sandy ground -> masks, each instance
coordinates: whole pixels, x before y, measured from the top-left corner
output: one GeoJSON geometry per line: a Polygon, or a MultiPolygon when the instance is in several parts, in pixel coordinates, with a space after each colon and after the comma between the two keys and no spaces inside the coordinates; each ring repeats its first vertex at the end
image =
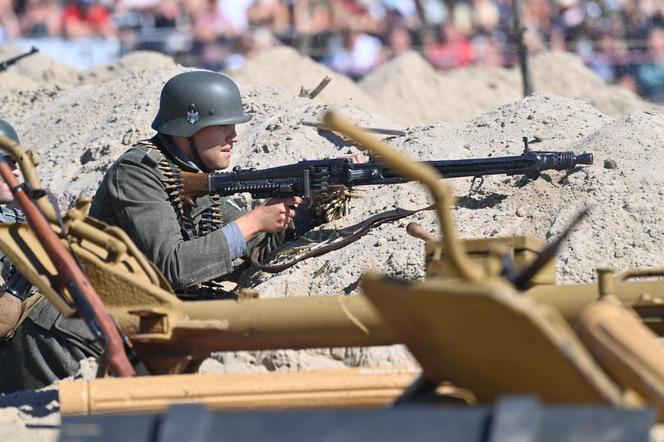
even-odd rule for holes
{"type": "MultiPolygon", "coordinates": [[[[239,128],[241,139],[235,150],[234,163],[246,167],[268,167],[308,158],[322,158],[356,152],[345,139],[301,125],[301,120],[316,120],[331,106],[357,124],[406,129],[406,136],[388,138],[389,143],[417,159],[449,159],[520,154],[522,136],[541,140],[533,149],[588,151],[595,155],[595,164],[570,173],[550,172],[520,188],[515,177],[488,177],[480,192],[468,198],[469,179],[449,180],[459,199],[454,212],[463,237],[524,234],[547,240],[559,234],[580,207],[592,205],[592,215],[578,228],[561,251],[557,264],[560,281],[592,281],[595,267],[609,265],[618,269],[661,266],[664,237],[664,173],[658,165],[664,162],[664,122],[660,109],[625,91],[604,84],[570,54],[542,54],[532,61],[536,95],[521,100],[518,75],[512,70],[475,68],[440,74],[430,69],[416,53],[405,54],[356,84],[284,47],[263,54],[232,75],[241,85],[246,108],[254,120],[239,128]],[[315,100],[298,97],[300,87],[313,88],[327,74],[334,80],[315,100]]],[[[157,110],[160,89],[167,79],[186,69],[160,54],[138,53],[89,72],[74,72],[41,55],[37,61],[27,59],[0,75],[1,116],[13,122],[25,145],[41,155],[39,170],[43,183],[57,195],[64,209],[82,195],[92,195],[106,168],[130,145],[153,134],[149,126],[157,110]]],[[[369,268],[410,280],[423,276],[422,244],[405,235],[406,220],[377,228],[357,242],[337,252],[307,261],[277,275],[257,274],[252,282],[263,297],[308,296],[357,292],[361,274],[369,268]]],[[[223,353],[206,360],[202,372],[309,369],[348,366],[402,365],[411,361],[409,353],[399,345],[385,348],[223,353]]],[[[0,397],[0,440],[52,440],[59,416],[53,390],[0,397]]],[[[349,216],[337,223],[338,227],[354,224],[370,215],[397,206],[412,208],[426,206],[429,198],[419,185],[413,184],[368,189],[349,216]]],[[[432,213],[420,213],[413,218],[432,231],[437,230],[432,213]]],[[[1,47],[0,55],[13,53],[11,48],[1,47]]]]}
{"type": "MultiPolygon", "coordinates": [[[[408,52],[392,60],[370,74],[359,83],[360,87],[379,103],[385,115],[401,123],[414,125],[425,124],[435,120],[462,121],[492,110],[502,104],[519,100],[522,96],[521,78],[517,69],[471,67],[453,70],[442,74],[435,71],[422,56],[414,52],[408,52]]],[[[617,86],[607,85],[575,55],[562,52],[549,52],[532,57],[530,67],[534,91],[538,94],[552,94],[586,101],[605,114],[615,117],[634,111],[660,108],[617,86]]]]}

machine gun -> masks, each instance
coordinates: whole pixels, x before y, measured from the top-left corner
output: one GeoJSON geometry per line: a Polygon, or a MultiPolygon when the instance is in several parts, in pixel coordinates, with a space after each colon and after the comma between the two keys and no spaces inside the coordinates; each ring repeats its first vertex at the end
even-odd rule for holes
{"type": "MultiPolygon", "coordinates": [[[[443,380],[454,383],[436,392],[472,404],[486,404],[505,394],[532,393],[548,404],[596,404],[623,405],[653,403],[664,413],[662,345],[644,326],[664,336],[662,305],[664,301],[664,269],[641,269],[617,275],[610,269],[598,269],[598,284],[555,284],[555,263],[533,266],[533,255],[541,251],[530,239],[517,237],[460,240],[451,210],[452,192],[434,171],[379,148],[381,142],[330,115],[325,123],[371,149],[403,175],[427,185],[434,201],[442,233],[440,240],[427,242],[427,279],[423,281],[398,280],[374,273],[365,274],[361,283],[363,294],[256,299],[255,293],[247,292],[241,302],[233,300],[185,301],[178,299],[164,278],[158,274],[123,231],[86,216],[85,202],[80,202],[59,221],[44,196],[34,198],[69,254],[80,259],[83,270],[109,312],[153,374],[192,373],[211,352],[369,346],[407,344],[431,383],[443,380]],[[516,272],[524,274],[525,269],[539,269],[537,277],[522,278],[533,285],[522,293],[503,274],[499,259],[510,243],[516,272]],[[570,325],[576,323],[585,347],[570,325]],[[618,300],[631,308],[627,311],[617,304],[618,300]]],[[[256,408],[382,406],[397,395],[413,377],[380,369],[380,379],[362,373],[270,373],[251,374],[65,381],[59,385],[60,413],[119,413],[157,411],[170,402],[204,402],[212,407],[256,408]]],[[[24,224],[0,225],[0,250],[56,306],[70,300],[53,291],[55,265],[36,229],[24,224]]],[[[41,189],[31,157],[5,137],[0,137],[0,149],[12,153],[31,189],[41,189]]],[[[68,427],[64,423],[62,436],[80,434],[90,427],[68,427]]],[[[544,417],[529,414],[518,430],[544,417]]],[[[608,423],[616,420],[604,417],[599,428],[606,434],[608,423]]],[[[561,415],[559,409],[554,422],[560,428],[561,415]]],[[[618,434],[635,435],[633,427],[618,434]]],[[[532,403],[517,414],[533,410],[532,403]]],[[[500,416],[516,416],[509,409],[500,416]]],[[[478,415],[484,423],[490,417],[478,415]]]]}
{"type": "MultiPolygon", "coordinates": [[[[413,180],[403,177],[395,170],[378,161],[356,164],[345,158],[306,160],[293,164],[260,170],[235,168],[232,172],[207,174],[183,172],[185,201],[192,205],[195,197],[207,194],[216,194],[224,196],[247,192],[255,198],[263,198],[301,196],[308,202],[324,202],[336,197],[346,189],[358,186],[381,185],[404,183],[413,180]]],[[[544,170],[571,170],[582,164],[593,164],[593,156],[590,152],[578,155],[572,152],[531,151],[527,148],[521,155],[513,156],[480,158],[457,160],[439,160],[422,162],[432,167],[445,178],[468,177],[483,177],[489,175],[524,175],[534,179],[544,170]]]]}
{"type": "Polygon", "coordinates": [[[0,73],[8,69],[8,68],[16,63],[20,60],[24,58],[39,52],[39,51],[36,47],[32,47],[30,51],[13,57],[6,60],[0,62],[0,73]]]}

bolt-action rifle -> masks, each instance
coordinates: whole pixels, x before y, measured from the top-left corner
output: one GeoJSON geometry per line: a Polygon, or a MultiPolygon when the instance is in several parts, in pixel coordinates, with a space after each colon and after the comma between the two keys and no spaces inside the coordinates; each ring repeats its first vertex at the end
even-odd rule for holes
{"type": "MultiPolygon", "coordinates": [[[[207,174],[183,172],[185,200],[191,204],[194,198],[206,194],[215,194],[227,196],[239,193],[249,193],[255,198],[261,198],[301,196],[307,201],[325,200],[336,193],[341,189],[359,186],[396,184],[412,181],[402,177],[394,170],[377,161],[357,164],[345,158],[306,160],[293,164],[260,170],[235,168],[232,172],[207,174]]],[[[531,151],[526,148],[524,152],[517,156],[494,157],[456,160],[441,160],[424,162],[435,169],[445,178],[468,177],[482,177],[488,175],[523,175],[534,179],[544,170],[572,170],[578,165],[594,163],[592,153],[576,154],[572,152],[557,152],[531,151]]]]}
{"type": "Polygon", "coordinates": [[[0,72],[7,70],[11,66],[18,62],[20,60],[36,53],[39,51],[36,47],[32,47],[30,51],[13,57],[6,60],[0,62],[0,72]]]}
{"type": "Polygon", "coordinates": [[[57,234],[53,231],[44,215],[29,195],[27,186],[20,185],[5,160],[0,160],[0,175],[10,188],[16,200],[23,211],[29,224],[51,260],[57,271],[57,288],[61,290],[67,289],[74,300],[79,313],[83,318],[93,333],[104,346],[106,361],[112,373],[117,376],[134,376],[136,373],[126,353],[125,341],[102,302],[97,293],[74,259],[65,248],[57,234]]]}

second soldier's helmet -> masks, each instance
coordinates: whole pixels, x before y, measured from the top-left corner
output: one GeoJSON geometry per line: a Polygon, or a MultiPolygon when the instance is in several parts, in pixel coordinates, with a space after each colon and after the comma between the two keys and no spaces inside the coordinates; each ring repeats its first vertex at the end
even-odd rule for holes
{"type": "Polygon", "coordinates": [[[161,93],[159,110],[151,126],[159,133],[176,136],[190,137],[203,128],[215,125],[223,125],[245,123],[252,117],[244,112],[239,89],[235,83],[225,75],[208,71],[191,71],[174,76],[164,86],[161,93]]]}
{"type": "Polygon", "coordinates": [[[10,139],[15,142],[20,144],[20,142],[17,134],[13,127],[6,121],[1,119],[0,120],[0,136],[4,136],[10,139]]]}

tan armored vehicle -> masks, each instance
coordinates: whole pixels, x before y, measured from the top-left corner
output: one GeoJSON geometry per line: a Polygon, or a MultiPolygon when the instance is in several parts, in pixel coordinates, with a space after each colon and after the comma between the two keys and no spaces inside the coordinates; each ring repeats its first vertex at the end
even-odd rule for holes
{"type": "MultiPolygon", "coordinates": [[[[179,301],[163,278],[122,231],[86,217],[85,201],[65,214],[61,224],[44,196],[36,200],[54,230],[63,235],[63,245],[81,260],[86,275],[152,375],[158,376],[61,382],[60,391],[62,414],[159,410],[174,402],[203,402],[213,407],[236,408],[381,405],[394,400],[405,403],[436,394],[470,404],[491,402],[503,394],[532,393],[548,404],[606,404],[632,406],[651,403],[664,410],[664,352],[655,333],[662,334],[660,303],[664,296],[663,270],[634,271],[618,275],[608,269],[598,271],[598,284],[557,285],[553,257],[542,242],[523,237],[459,241],[449,207],[453,202],[450,191],[436,173],[404,157],[377,140],[330,114],[325,123],[364,145],[405,176],[419,180],[428,188],[436,205],[442,236],[426,241],[427,280],[410,283],[375,274],[366,274],[362,282],[363,295],[276,299],[264,299],[248,290],[237,300],[179,301]],[[421,376],[406,371],[380,372],[353,370],[335,372],[244,375],[190,375],[212,351],[385,345],[405,343],[421,365],[421,376]]],[[[28,225],[0,225],[0,248],[41,292],[63,312],[75,315],[75,307],[68,289],[55,290],[55,268],[28,225]]],[[[41,188],[30,158],[15,144],[0,138],[0,147],[15,156],[30,187],[41,188]]]]}

